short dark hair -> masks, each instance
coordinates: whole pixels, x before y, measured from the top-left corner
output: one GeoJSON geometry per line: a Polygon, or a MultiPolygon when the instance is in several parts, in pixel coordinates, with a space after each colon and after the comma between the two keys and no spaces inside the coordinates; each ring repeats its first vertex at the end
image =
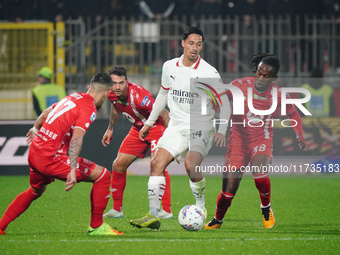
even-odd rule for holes
{"type": "Polygon", "coordinates": [[[90,84],[100,84],[108,87],[112,87],[113,83],[113,82],[109,74],[104,72],[98,72],[100,73],[96,73],[92,78],[90,82],[90,84]]]}
{"type": "Polygon", "coordinates": [[[192,34],[197,34],[201,36],[202,37],[202,41],[203,43],[205,39],[204,36],[203,31],[200,29],[196,27],[188,27],[184,29],[182,39],[183,40],[185,41],[191,33],[192,34]]]}
{"type": "Polygon", "coordinates": [[[119,76],[125,76],[125,79],[127,79],[127,73],[126,69],[122,66],[112,66],[108,72],[109,75],[113,75],[112,74],[119,76]]]}
{"type": "Polygon", "coordinates": [[[276,55],[262,52],[258,52],[254,54],[252,59],[251,62],[252,68],[252,72],[255,73],[257,72],[258,66],[261,62],[274,68],[276,75],[279,71],[280,67],[280,61],[278,57],[276,55]]]}

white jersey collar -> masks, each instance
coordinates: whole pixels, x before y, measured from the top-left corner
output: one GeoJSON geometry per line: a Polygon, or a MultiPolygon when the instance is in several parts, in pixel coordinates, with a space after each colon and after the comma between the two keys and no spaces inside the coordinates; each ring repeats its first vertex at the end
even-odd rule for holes
{"type": "MultiPolygon", "coordinates": [[[[176,66],[181,67],[185,66],[183,64],[183,62],[184,54],[182,54],[180,58],[178,60],[176,64],[176,66]]],[[[191,67],[190,65],[190,68],[195,69],[197,69],[198,66],[201,60],[201,59],[200,55],[198,59],[191,67]]]]}

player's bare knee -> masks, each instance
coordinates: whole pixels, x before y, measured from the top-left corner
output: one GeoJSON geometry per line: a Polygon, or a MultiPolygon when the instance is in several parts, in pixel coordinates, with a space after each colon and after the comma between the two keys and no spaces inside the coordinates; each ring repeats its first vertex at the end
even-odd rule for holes
{"type": "Polygon", "coordinates": [[[117,160],[115,160],[112,165],[112,171],[119,172],[117,173],[122,173],[126,171],[126,167],[123,165],[117,160]]]}
{"type": "Polygon", "coordinates": [[[151,171],[150,175],[159,176],[163,175],[165,170],[165,167],[163,162],[156,157],[152,159],[150,163],[151,171]]]}
{"type": "Polygon", "coordinates": [[[201,174],[203,173],[192,171],[187,171],[187,174],[189,178],[192,182],[198,182],[200,181],[205,177],[201,174]]]}
{"type": "Polygon", "coordinates": [[[184,163],[185,168],[188,174],[189,171],[190,173],[190,160],[188,160],[186,159],[184,163]]]}

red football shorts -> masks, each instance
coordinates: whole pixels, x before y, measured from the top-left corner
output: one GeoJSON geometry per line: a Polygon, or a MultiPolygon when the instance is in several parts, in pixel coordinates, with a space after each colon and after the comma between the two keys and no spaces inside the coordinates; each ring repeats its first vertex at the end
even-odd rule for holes
{"type": "Polygon", "coordinates": [[[123,141],[120,147],[119,152],[122,153],[129,154],[137,156],[141,158],[144,158],[147,152],[151,145],[151,153],[154,153],[159,139],[163,134],[166,128],[162,125],[156,125],[150,129],[149,135],[145,138],[145,141],[142,141],[139,137],[139,130],[133,126],[130,130],[128,134],[123,141]]]}
{"type": "Polygon", "coordinates": [[[240,169],[241,166],[247,166],[253,159],[256,155],[260,154],[264,154],[271,158],[271,162],[273,157],[272,152],[273,148],[273,144],[271,139],[267,140],[261,140],[252,142],[248,144],[236,143],[228,143],[224,164],[226,166],[230,165],[230,169],[240,169]]]}
{"type": "MultiPolygon", "coordinates": [[[[46,185],[54,181],[55,178],[64,181],[67,179],[67,176],[70,172],[70,167],[69,156],[60,154],[53,157],[43,157],[30,151],[29,153],[28,160],[30,167],[30,183],[33,188],[38,189],[43,185],[46,185]]],[[[89,177],[93,171],[96,165],[95,163],[89,160],[78,157],[78,165],[76,173],[77,178],[77,182],[81,182],[89,177]]]]}

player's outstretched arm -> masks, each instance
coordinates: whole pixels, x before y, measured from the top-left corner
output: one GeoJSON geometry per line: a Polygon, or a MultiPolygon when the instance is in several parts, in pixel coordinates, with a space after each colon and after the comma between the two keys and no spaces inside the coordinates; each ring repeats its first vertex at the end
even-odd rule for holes
{"type": "Polygon", "coordinates": [[[108,127],[104,135],[103,136],[102,140],[102,144],[105,148],[110,143],[113,138],[113,129],[119,116],[119,112],[116,107],[112,104],[111,105],[111,111],[109,123],[108,127]]]}
{"type": "Polygon", "coordinates": [[[167,103],[167,100],[168,90],[166,90],[161,87],[154,103],[153,106],[152,110],[149,116],[149,117],[145,123],[147,125],[151,127],[152,127],[154,123],[159,117],[162,112],[165,108],[167,103]]]}
{"type": "Polygon", "coordinates": [[[52,108],[53,107],[49,107],[41,113],[41,114],[37,119],[35,123],[31,129],[30,129],[26,135],[27,139],[26,141],[27,145],[31,144],[32,141],[38,132],[42,125],[45,120],[50,112],[51,112],[52,108]]]}
{"type": "Polygon", "coordinates": [[[76,183],[76,172],[78,163],[78,159],[82,146],[83,142],[83,138],[85,134],[85,132],[83,129],[75,127],[70,143],[68,154],[69,154],[70,166],[70,172],[67,177],[67,179],[65,185],[67,186],[64,191],[68,191],[71,190],[76,183]]]}

